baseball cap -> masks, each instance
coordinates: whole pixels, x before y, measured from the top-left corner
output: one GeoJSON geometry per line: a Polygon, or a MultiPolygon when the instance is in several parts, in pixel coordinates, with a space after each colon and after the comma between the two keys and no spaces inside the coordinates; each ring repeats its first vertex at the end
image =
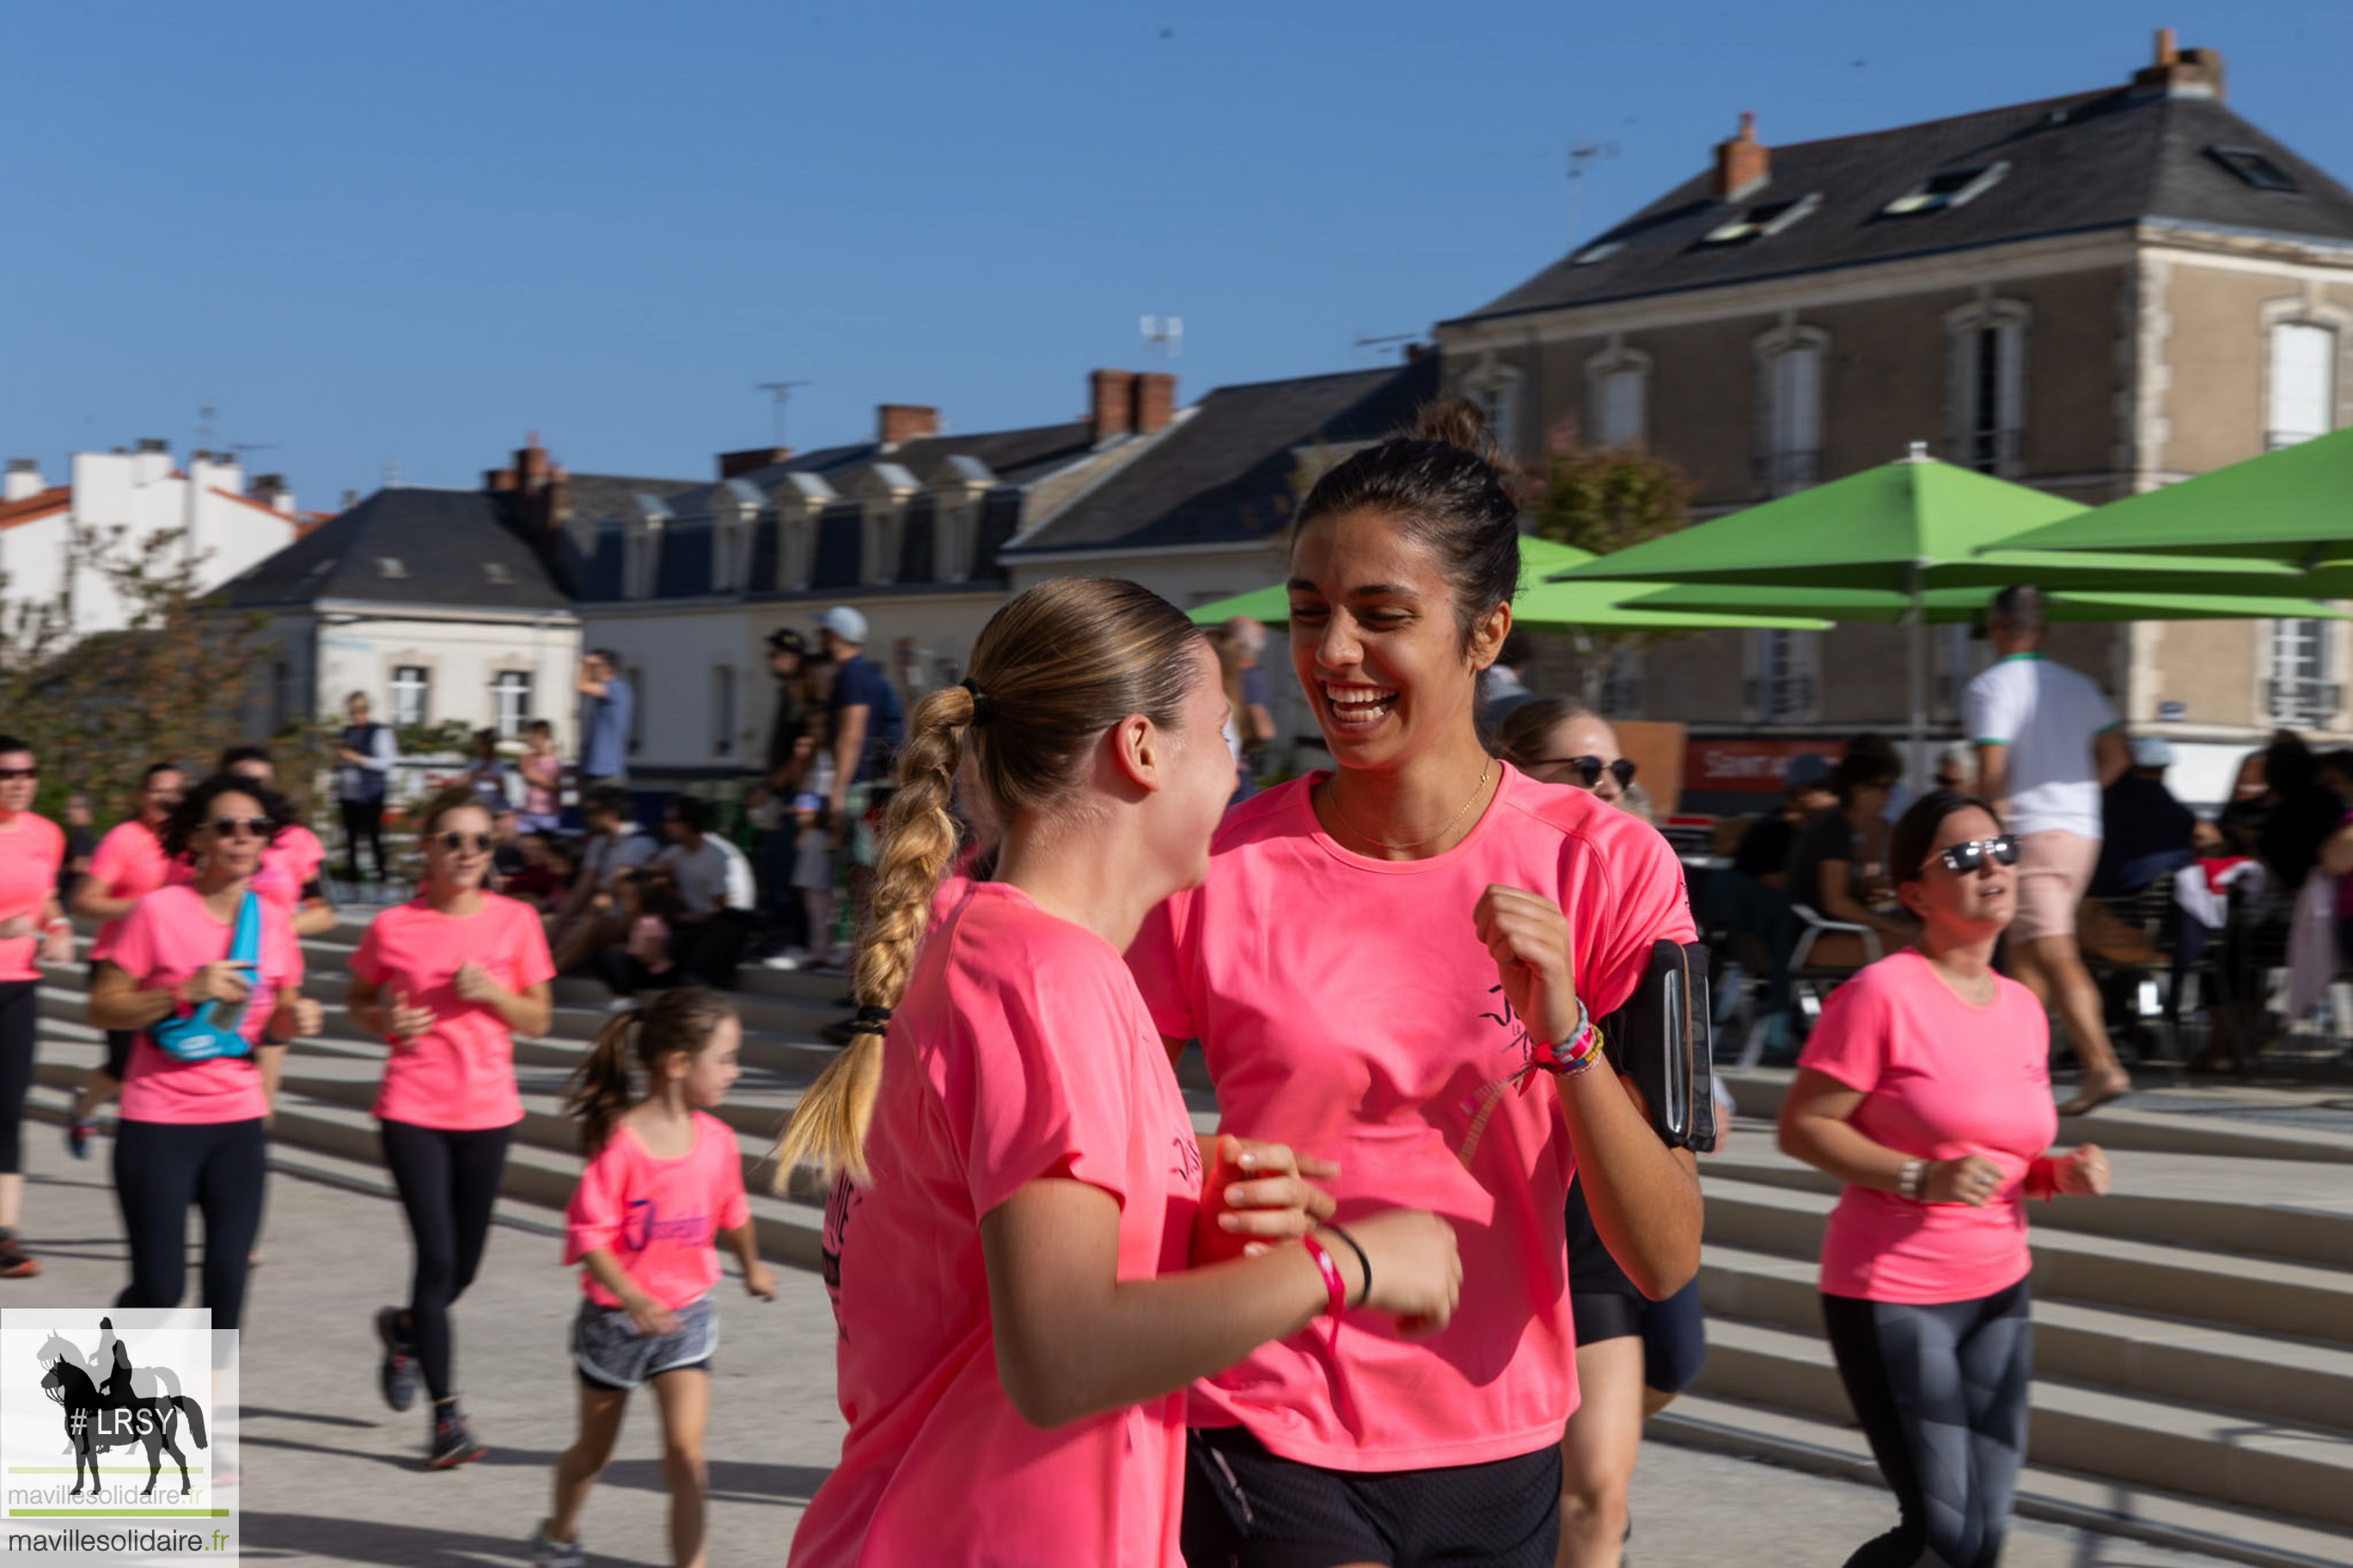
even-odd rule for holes
{"type": "Polygon", "coordinates": [[[772,653],[786,653],[804,656],[807,650],[807,641],[799,632],[787,628],[780,628],[770,633],[765,641],[772,653]]]}
{"type": "Polygon", "coordinates": [[[2148,735],[2133,738],[2129,743],[2131,761],[2136,767],[2162,769],[2171,766],[2175,760],[2174,751],[2168,740],[2160,736],[2148,735]]]}
{"type": "Polygon", "coordinates": [[[1787,787],[1792,790],[1820,785],[1828,779],[1832,770],[1829,759],[1818,753],[1802,753],[1790,759],[1785,771],[1784,781],[1787,787]]]}
{"type": "Polygon", "coordinates": [[[853,608],[838,605],[818,614],[813,618],[818,626],[854,645],[862,646],[868,636],[868,624],[863,615],[853,608]]]}

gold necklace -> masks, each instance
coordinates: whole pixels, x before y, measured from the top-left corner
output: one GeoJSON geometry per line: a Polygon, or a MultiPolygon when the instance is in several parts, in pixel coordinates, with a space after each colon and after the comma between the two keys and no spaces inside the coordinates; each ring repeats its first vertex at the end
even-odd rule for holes
{"type": "Polygon", "coordinates": [[[1482,773],[1472,791],[1442,828],[1423,839],[1394,843],[1378,839],[1362,830],[1348,818],[1339,801],[1336,776],[1333,779],[1332,798],[1335,814],[1345,827],[1363,842],[1387,849],[1406,849],[1417,847],[1437,841],[1451,831],[1464,813],[1484,790],[1494,767],[1492,757],[1482,773]]]}

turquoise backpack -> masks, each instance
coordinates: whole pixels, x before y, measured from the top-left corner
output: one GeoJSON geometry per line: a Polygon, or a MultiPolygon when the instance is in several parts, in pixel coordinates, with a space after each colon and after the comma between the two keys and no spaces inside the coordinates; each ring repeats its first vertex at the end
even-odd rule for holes
{"type": "Polygon", "coordinates": [[[224,1057],[248,1056],[252,1045],[236,1026],[260,999],[258,970],[262,931],[261,901],[258,895],[248,891],[240,906],[227,958],[245,966],[255,989],[245,1003],[231,1011],[227,1004],[210,1003],[192,1009],[187,1016],[170,1016],[150,1026],[147,1033],[158,1047],[176,1061],[195,1062],[224,1057]],[[226,1028],[214,1020],[226,1011],[230,1015],[226,1028]]]}

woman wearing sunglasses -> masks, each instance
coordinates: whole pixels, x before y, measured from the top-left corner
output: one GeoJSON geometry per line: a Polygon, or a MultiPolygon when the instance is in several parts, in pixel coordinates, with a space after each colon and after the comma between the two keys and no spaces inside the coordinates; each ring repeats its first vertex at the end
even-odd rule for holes
{"type": "Polygon", "coordinates": [[[73,934],[58,898],[58,879],[66,856],[66,837],[57,824],[31,811],[38,783],[37,761],[28,746],[11,737],[0,736],[0,1278],[22,1278],[38,1273],[38,1266],[15,1237],[24,1186],[20,1150],[23,1105],[33,1076],[38,1012],[37,961],[69,964],[73,956],[73,934]]]}
{"type": "Polygon", "coordinates": [[[1533,780],[1586,789],[1605,804],[1621,806],[1636,774],[1636,763],[1621,755],[1613,726],[1588,708],[1564,698],[1540,698],[1519,704],[1507,714],[1496,731],[1495,751],[1533,780]]]}
{"type": "Polygon", "coordinates": [[[162,846],[169,857],[193,858],[195,880],[159,887],[134,904],[93,984],[87,1020],[96,1029],[136,1030],[123,1080],[113,1172],[130,1255],[131,1280],[115,1305],[164,1309],[179,1304],[186,1281],[186,1214],[193,1204],[204,1217],[203,1295],[216,1330],[239,1328],[250,1253],[262,1215],[268,1125],[286,1041],[319,1032],[321,1006],[301,995],[303,956],[282,907],[250,894],[264,850],[293,815],[280,796],[246,779],[216,773],[183,797],[164,823],[162,846]],[[165,1050],[156,1031],[195,1021],[201,1013],[215,1029],[233,1030],[246,1044],[194,1056],[194,1043],[165,1050]],[[259,921],[259,941],[249,960],[238,956],[238,931],[249,900],[259,921]]]}
{"type": "Polygon", "coordinates": [[[1923,922],[1916,947],[1870,964],[1833,994],[1806,1047],[1778,1123],[1781,1148],[1847,1184],[1825,1232],[1820,1280],[1825,1324],[1845,1387],[1901,1512],[1896,1528],[1857,1550],[1849,1566],[1938,1562],[1962,1568],[1998,1562],[2026,1436],[2031,1344],[2025,1198],[2106,1192],[2107,1160],[2094,1145],[2047,1155],[2058,1122],[2047,1070],[2048,1023],[2031,992],[1992,970],[1993,952],[2016,904],[2018,847],[1983,800],[1942,790],[1915,802],[1892,830],[1888,861],[1902,903],[1923,922]]]}
{"type": "Polygon", "coordinates": [[[491,818],[472,785],[459,784],[433,797],[419,820],[427,872],[418,896],[375,917],[353,958],[346,1012],[391,1045],[375,1105],[385,1154],[406,1212],[416,1252],[408,1306],[382,1308],[376,1315],[381,1393],[395,1412],[412,1406],[419,1370],[433,1405],[428,1468],[446,1468],[482,1456],[454,1396],[450,1306],[470,1283],[481,1260],[512,1129],[523,1114],[512,1059],[513,1037],[543,1035],[549,1027],[554,965],[538,915],[528,904],[485,890],[493,847],[491,818]]]}

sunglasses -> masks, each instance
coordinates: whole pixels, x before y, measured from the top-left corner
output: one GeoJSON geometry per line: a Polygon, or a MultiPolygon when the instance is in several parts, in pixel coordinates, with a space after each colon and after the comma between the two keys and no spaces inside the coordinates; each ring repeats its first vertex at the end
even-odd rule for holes
{"type": "Polygon", "coordinates": [[[1614,777],[1621,789],[1630,785],[1637,772],[1637,764],[1625,757],[1607,763],[1590,754],[1572,757],[1539,759],[1530,765],[1530,769],[1574,767],[1587,790],[1595,788],[1605,772],[1614,777]]]}
{"type": "Polygon", "coordinates": [[[494,844],[491,836],[485,834],[466,834],[455,831],[448,831],[438,835],[438,843],[444,850],[452,853],[459,853],[470,847],[477,853],[488,853],[494,844]]]}
{"type": "Polygon", "coordinates": [[[0,768],[0,783],[4,783],[38,779],[39,770],[37,766],[24,768],[0,768]]]}
{"type": "Polygon", "coordinates": [[[1949,868],[1959,875],[1978,871],[1989,856],[1995,863],[2005,866],[2015,865],[2021,854],[2016,838],[2009,834],[1992,838],[1970,841],[1952,846],[1942,851],[1938,858],[1949,868]]]}
{"type": "Polygon", "coordinates": [[[210,820],[209,826],[215,837],[227,838],[248,836],[268,842],[274,838],[277,829],[276,825],[265,816],[241,817],[219,815],[210,820]]]}

